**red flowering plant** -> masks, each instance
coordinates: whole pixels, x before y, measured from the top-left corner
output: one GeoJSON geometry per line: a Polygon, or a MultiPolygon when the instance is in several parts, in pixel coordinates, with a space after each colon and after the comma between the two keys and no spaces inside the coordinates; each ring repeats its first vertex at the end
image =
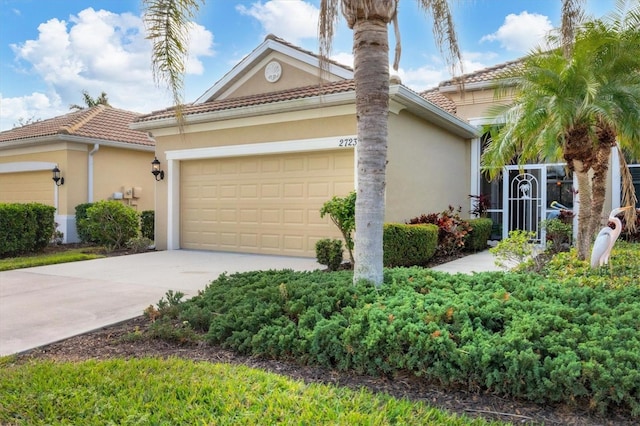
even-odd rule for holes
{"type": "Polygon", "coordinates": [[[437,225],[439,229],[438,236],[438,244],[435,256],[448,256],[456,254],[463,250],[465,237],[472,229],[468,221],[464,220],[460,217],[461,207],[455,208],[450,205],[447,210],[440,213],[423,214],[408,221],[408,224],[433,224],[437,225]]]}

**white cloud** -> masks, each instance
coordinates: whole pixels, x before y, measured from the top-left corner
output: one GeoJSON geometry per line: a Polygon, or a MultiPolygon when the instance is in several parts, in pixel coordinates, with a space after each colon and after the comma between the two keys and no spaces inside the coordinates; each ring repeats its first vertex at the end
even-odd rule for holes
{"type": "Polygon", "coordinates": [[[241,14],[253,17],[260,22],[265,32],[273,34],[295,44],[300,43],[300,40],[306,38],[317,38],[318,32],[318,23],[319,9],[307,2],[302,0],[296,0],[280,1],[270,0],[264,3],[260,1],[254,3],[248,8],[243,5],[238,5],[236,8],[241,14]]]}
{"type": "Polygon", "coordinates": [[[496,32],[483,36],[480,41],[482,42],[487,41],[491,42],[498,41],[502,47],[509,51],[520,53],[526,53],[535,47],[544,45],[544,38],[553,28],[551,22],[547,16],[524,11],[517,15],[513,14],[507,15],[503,24],[496,32]]]}
{"type": "Polygon", "coordinates": [[[42,93],[34,92],[32,94],[20,97],[10,98],[3,97],[0,93],[0,110],[2,113],[0,116],[0,130],[6,130],[11,129],[21,121],[34,121],[59,115],[68,112],[68,105],[61,105],[60,99],[54,94],[47,95],[42,93]]]}
{"type": "MultiPolygon", "coordinates": [[[[436,87],[440,83],[454,77],[451,73],[451,69],[443,63],[442,59],[435,57],[431,57],[431,63],[415,68],[404,69],[401,67],[397,73],[400,77],[403,84],[415,91],[420,92],[436,87]]],[[[491,59],[495,55],[485,53],[463,52],[463,72],[467,74],[490,66],[480,59],[491,59]]],[[[392,75],[395,72],[391,71],[392,75]]]]}
{"type": "Polygon", "coordinates": [[[354,62],[354,57],[352,53],[342,52],[340,52],[333,55],[331,55],[330,59],[343,65],[353,68],[354,62]]]}
{"type": "MultiPolygon", "coordinates": [[[[151,71],[151,43],[145,37],[144,25],[141,17],[128,13],[118,14],[107,11],[88,8],[70,17],[69,22],[53,19],[39,25],[37,39],[11,45],[19,67],[34,76],[34,80],[43,80],[48,89],[24,97],[2,98],[2,130],[10,129],[18,119],[38,118],[43,119],[69,112],[69,104],[82,104],[82,91],[87,90],[91,96],[96,97],[103,91],[107,94],[111,105],[118,108],[145,113],[170,106],[172,101],[167,90],[155,86],[151,71]],[[49,103],[43,101],[42,97],[49,98],[49,103]]],[[[189,30],[190,50],[185,65],[188,74],[203,74],[202,57],[213,55],[213,34],[200,25],[190,23],[189,30]]]]}

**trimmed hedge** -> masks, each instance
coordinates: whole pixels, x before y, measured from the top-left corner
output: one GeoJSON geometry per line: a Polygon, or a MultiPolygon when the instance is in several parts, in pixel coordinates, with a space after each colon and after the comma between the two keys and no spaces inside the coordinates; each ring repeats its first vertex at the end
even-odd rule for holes
{"type": "Polygon", "coordinates": [[[465,236],[465,250],[474,252],[483,250],[487,248],[487,243],[491,235],[493,223],[492,219],[488,218],[469,219],[468,222],[473,230],[465,236]]]}
{"type": "Polygon", "coordinates": [[[41,203],[0,203],[0,257],[11,257],[26,253],[41,251],[50,243],[55,229],[55,208],[41,203]]]}
{"type": "Polygon", "coordinates": [[[82,220],[82,225],[86,227],[91,241],[105,246],[109,249],[117,249],[123,247],[129,240],[138,236],[140,224],[139,214],[136,210],[117,201],[98,201],[90,206],[86,211],[87,218],[82,220]]]}
{"type": "Polygon", "coordinates": [[[410,266],[417,266],[424,265],[434,256],[438,242],[438,227],[432,224],[414,225],[388,223],[383,225],[383,263],[385,267],[410,266]]]}

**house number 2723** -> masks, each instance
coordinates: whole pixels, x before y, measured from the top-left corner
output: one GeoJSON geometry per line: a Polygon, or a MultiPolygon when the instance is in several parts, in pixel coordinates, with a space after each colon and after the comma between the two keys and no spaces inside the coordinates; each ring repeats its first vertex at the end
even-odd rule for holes
{"type": "Polygon", "coordinates": [[[342,138],[340,139],[339,140],[339,147],[354,147],[357,145],[358,139],[356,138],[342,138]]]}

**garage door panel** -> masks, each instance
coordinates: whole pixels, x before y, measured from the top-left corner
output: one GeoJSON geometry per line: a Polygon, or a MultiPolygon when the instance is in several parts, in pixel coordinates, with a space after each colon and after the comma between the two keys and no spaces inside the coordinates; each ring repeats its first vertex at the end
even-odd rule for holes
{"type": "Polygon", "coordinates": [[[54,184],[51,179],[51,171],[37,171],[33,172],[23,172],[0,174],[0,202],[15,203],[20,203],[37,202],[52,206],[54,205],[54,184]]]}
{"type": "Polygon", "coordinates": [[[315,257],[315,243],[321,238],[341,238],[340,233],[328,217],[320,218],[319,210],[325,202],[335,195],[344,196],[353,189],[353,151],[333,151],[317,153],[277,155],[186,161],[182,163],[181,220],[181,247],[195,249],[218,250],[315,257]],[[217,174],[198,174],[197,170],[216,170],[217,174]]]}

